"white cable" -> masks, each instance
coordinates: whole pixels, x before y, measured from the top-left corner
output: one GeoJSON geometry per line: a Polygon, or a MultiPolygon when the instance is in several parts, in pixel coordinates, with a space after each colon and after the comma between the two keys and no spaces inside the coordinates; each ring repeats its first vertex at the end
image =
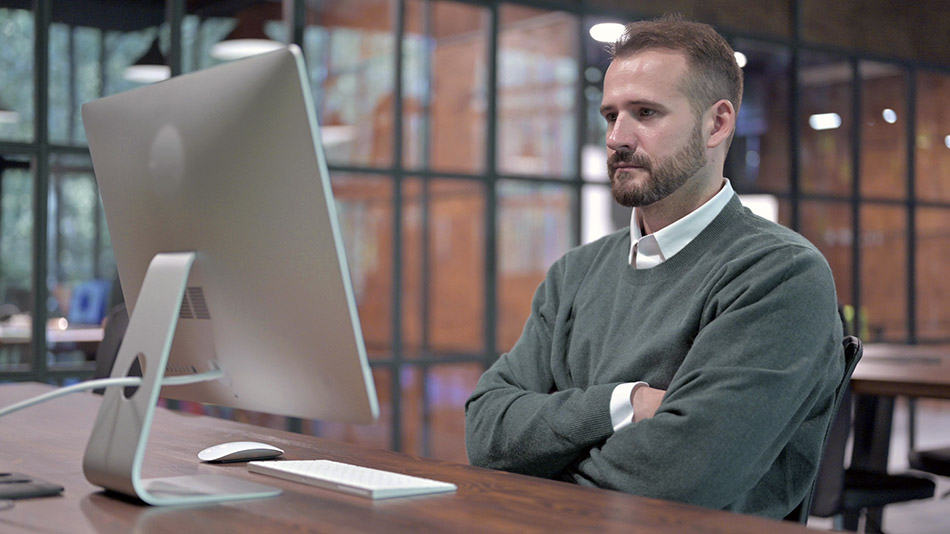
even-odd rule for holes
{"type": "MultiPolygon", "coordinates": [[[[142,382],[141,377],[122,377],[90,380],[64,387],[14,404],[0,409],[0,417],[40,403],[73,393],[104,387],[131,386],[140,386],[142,382]]],[[[217,379],[224,375],[220,369],[192,375],[165,377],[162,381],[161,386],[173,386],[184,385],[217,379]]]]}

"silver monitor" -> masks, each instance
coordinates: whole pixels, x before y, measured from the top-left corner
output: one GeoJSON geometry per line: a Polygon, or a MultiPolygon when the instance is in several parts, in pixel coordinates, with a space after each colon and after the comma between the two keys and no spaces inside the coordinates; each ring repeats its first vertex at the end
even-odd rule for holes
{"type": "Polygon", "coordinates": [[[188,501],[217,500],[228,491],[190,481],[146,483],[136,477],[162,377],[218,372],[221,379],[162,389],[161,396],[297,417],[368,423],[378,418],[378,407],[361,333],[301,50],[292,45],[284,49],[175,78],[85,104],[81,111],[131,322],[111,376],[124,376],[135,359],[143,364],[143,385],[128,399],[119,387],[108,390],[84,462],[85,475],[94,483],[137,496],[153,504],[178,504],[184,484],[197,496],[188,501]],[[116,425],[136,438],[115,439],[116,425]]]}

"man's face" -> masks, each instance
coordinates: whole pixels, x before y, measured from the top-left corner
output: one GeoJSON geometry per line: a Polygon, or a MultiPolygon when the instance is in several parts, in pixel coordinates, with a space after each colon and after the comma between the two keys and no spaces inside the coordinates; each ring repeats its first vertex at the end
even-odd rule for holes
{"type": "Polygon", "coordinates": [[[605,76],[601,113],[607,121],[608,172],[614,197],[622,205],[629,207],[650,205],[674,193],[707,162],[701,117],[696,116],[688,98],[682,90],[682,81],[687,72],[687,61],[682,53],[666,50],[645,50],[628,57],[614,59],[605,76]]]}

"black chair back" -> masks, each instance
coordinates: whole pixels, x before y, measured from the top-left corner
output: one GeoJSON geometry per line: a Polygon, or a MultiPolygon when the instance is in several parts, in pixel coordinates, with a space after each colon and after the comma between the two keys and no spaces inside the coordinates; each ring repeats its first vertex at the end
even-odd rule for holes
{"type": "Polygon", "coordinates": [[[863,346],[861,340],[854,336],[846,336],[843,341],[845,366],[844,372],[835,392],[833,411],[833,417],[826,431],[823,449],[818,472],[811,490],[799,505],[784,519],[806,524],[810,513],[824,517],[836,513],[839,508],[844,484],[844,459],[847,442],[851,427],[851,395],[849,385],[852,374],[863,353],[863,346]]]}

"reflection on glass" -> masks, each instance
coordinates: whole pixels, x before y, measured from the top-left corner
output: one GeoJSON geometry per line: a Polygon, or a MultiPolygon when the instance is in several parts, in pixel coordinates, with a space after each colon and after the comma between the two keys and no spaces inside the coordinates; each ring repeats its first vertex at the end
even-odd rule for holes
{"type": "Polygon", "coordinates": [[[260,0],[231,3],[214,2],[197,3],[191,8],[191,1],[182,26],[182,64],[184,72],[199,70],[228,61],[268,51],[287,43],[287,26],[282,19],[281,3],[260,0]]]}
{"type": "Polygon", "coordinates": [[[919,339],[950,339],[950,308],[947,304],[950,300],[950,279],[947,275],[947,267],[950,263],[950,209],[942,208],[918,208],[916,222],[916,264],[917,334],[919,339]]]}
{"type": "Polygon", "coordinates": [[[465,451],[464,406],[483,370],[482,365],[475,363],[439,365],[429,367],[426,376],[427,407],[429,430],[428,452],[431,457],[453,462],[468,463],[465,451]]]}
{"type": "Polygon", "coordinates": [[[0,326],[3,330],[0,336],[0,371],[23,370],[19,366],[31,360],[31,333],[28,313],[32,311],[32,277],[33,181],[28,159],[0,155],[0,326]]]}
{"type": "Polygon", "coordinates": [[[332,176],[332,185],[345,247],[346,256],[365,343],[370,358],[387,356],[391,347],[392,246],[392,181],[388,178],[355,175],[339,173],[332,176]]]}
{"type": "Polygon", "coordinates": [[[601,185],[591,184],[582,186],[582,243],[589,243],[598,239],[619,229],[629,227],[631,215],[631,209],[622,206],[616,202],[608,185],[601,185]]]}
{"type": "Polygon", "coordinates": [[[498,70],[498,130],[497,149],[498,167],[502,173],[565,177],[574,173],[576,154],[576,82],[578,73],[577,38],[579,19],[573,15],[505,4],[500,11],[498,70]]]}
{"type": "Polygon", "coordinates": [[[311,22],[305,27],[303,49],[307,59],[312,89],[326,155],[329,162],[344,165],[390,166],[392,161],[394,97],[393,92],[393,57],[394,37],[391,30],[391,2],[372,0],[353,0],[345,2],[308,3],[307,20],[311,22]]]}
{"type": "Polygon", "coordinates": [[[407,4],[407,26],[403,44],[404,62],[403,92],[404,124],[404,165],[411,168],[429,167],[440,171],[478,173],[484,170],[485,157],[486,115],[487,13],[485,8],[453,2],[410,0],[407,4]]]}
{"type": "Polygon", "coordinates": [[[63,144],[81,144],[85,142],[85,133],[81,123],[80,104],[98,97],[101,85],[100,56],[102,32],[97,29],[55,23],[50,26],[49,119],[49,133],[51,141],[63,144]]]}
{"type": "Polygon", "coordinates": [[[852,300],[852,250],[853,228],[849,203],[841,202],[803,201],[801,205],[801,233],[820,250],[830,264],[835,281],[838,301],[842,304],[850,304],[852,300]]]}
{"type": "Polygon", "coordinates": [[[744,79],[744,94],[737,121],[736,131],[726,162],[724,172],[738,192],[781,192],[789,190],[789,163],[788,108],[790,53],[788,47],[744,39],[735,41],[735,49],[745,55],[747,64],[743,67],[744,79]]]}
{"type": "Polygon", "coordinates": [[[403,417],[402,426],[402,438],[403,452],[452,462],[467,463],[465,448],[464,406],[484,368],[481,363],[421,365],[411,364],[403,368],[401,375],[402,395],[400,399],[403,417]]]}
{"type": "Polygon", "coordinates": [[[409,358],[423,352],[478,353],[484,348],[484,216],[485,206],[484,189],[480,182],[460,180],[431,180],[427,187],[420,179],[406,181],[404,192],[403,309],[404,342],[409,358]],[[423,227],[423,217],[428,217],[428,223],[423,227]],[[424,201],[429,213],[423,213],[424,201]]]}
{"type": "Polygon", "coordinates": [[[0,70],[3,74],[0,78],[0,141],[31,141],[33,137],[33,115],[34,73],[33,50],[34,20],[31,10],[0,8],[0,34],[2,41],[0,48],[0,70]]]}
{"type": "Polygon", "coordinates": [[[947,111],[950,100],[950,75],[922,71],[917,78],[917,101],[916,105],[917,117],[916,148],[916,194],[919,199],[929,201],[950,202],[950,145],[950,115],[947,111]]]}
{"type": "Polygon", "coordinates": [[[315,435],[349,443],[356,443],[362,446],[387,449],[391,448],[391,437],[393,429],[393,402],[392,371],[386,367],[376,367],[372,370],[379,406],[379,418],[374,424],[366,425],[360,425],[323,421],[305,421],[303,427],[304,432],[315,435]]]}
{"type": "Polygon", "coordinates": [[[806,193],[833,194],[845,196],[851,194],[851,129],[853,125],[851,114],[851,83],[853,78],[850,63],[837,56],[806,52],[801,55],[802,63],[798,81],[800,90],[801,102],[799,122],[801,131],[800,160],[802,191],[806,193]]]}
{"type": "Polygon", "coordinates": [[[573,232],[571,214],[572,193],[570,188],[556,185],[541,185],[511,181],[501,181],[498,187],[498,297],[497,324],[499,351],[508,351],[517,340],[530,311],[530,304],[535,291],[551,265],[572,246],[573,232]]]}
{"type": "MultiPolygon", "coordinates": [[[[118,295],[113,295],[115,265],[102,265],[103,248],[111,248],[109,241],[102,240],[103,233],[107,233],[90,160],[87,156],[62,156],[51,158],[48,210],[50,236],[48,254],[48,275],[50,298],[48,310],[50,321],[55,329],[64,330],[68,327],[74,330],[81,325],[95,327],[101,324],[108,312],[111,304],[118,295]]],[[[47,340],[51,355],[51,365],[72,365],[94,359],[96,342],[82,343],[71,341],[57,342],[50,333],[47,340]]]]}
{"type": "Polygon", "coordinates": [[[859,64],[862,88],[861,145],[861,195],[889,198],[906,198],[906,99],[906,80],[904,70],[898,66],[888,64],[865,61],[859,64]]]}
{"type": "Polygon", "coordinates": [[[867,342],[889,341],[900,342],[905,340],[907,331],[906,316],[906,265],[907,261],[906,230],[906,207],[863,205],[861,211],[861,303],[864,322],[861,338],[867,342]]]}

